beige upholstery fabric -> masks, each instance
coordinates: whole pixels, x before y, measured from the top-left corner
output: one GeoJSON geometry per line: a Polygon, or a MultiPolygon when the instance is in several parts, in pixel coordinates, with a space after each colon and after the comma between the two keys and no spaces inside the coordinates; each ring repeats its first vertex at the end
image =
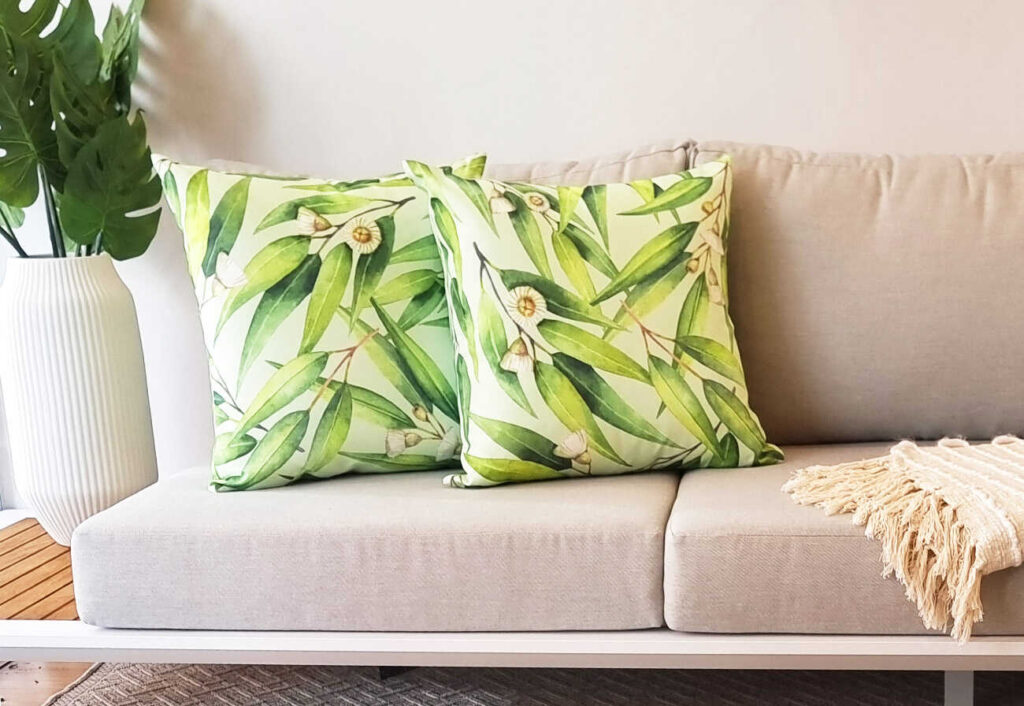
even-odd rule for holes
{"type": "Polygon", "coordinates": [[[72,554],[78,611],[85,622],[106,627],[403,631],[588,630],[645,628],[663,625],[663,531],[677,487],[677,474],[655,473],[517,485],[478,491],[457,491],[441,487],[442,472],[347,477],[262,491],[215,495],[207,490],[207,468],[167,478],[83,523],[73,535],[72,554]]]}
{"type": "MultiPolygon", "coordinates": [[[[793,470],[809,465],[832,464],[886,454],[890,444],[784,447],[785,463],[765,468],[693,471],[684,475],[668,525],[665,564],[666,622],[671,629],[696,632],[749,633],[925,634],[915,606],[905,598],[903,586],[894,578],[882,579],[881,546],[853,525],[848,515],[827,516],[820,509],[796,505],[780,488],[793,470]]],[[[983,583],[984,621],[976,626],[975,634],[1024,634],[1024,569],[1016,568],[986,576],[983,583]]]]}
{"type": "Polygon", "coordinates": [[[686,169],[689,163],[689,151],[694,143],[689,140],[678,140],[661,142],[622,152],[576,161],[498,165],[488,165],[485,171],[486,178],[502,181],[522,182],[574,186],[581,186],[589,184],[619,183],[676,173],[686,169]]]}
{"type": "Polygon", "coordinates": [[[1021,266],[1024,249],[1024,155],[906,157],[812,154],[781,148],[714,142],[697,144],[695,160],[702,163],[728,151],[734,158],[733,218],[729,257],[730,304],[749,385],[751,402],[772,441],[785,444],[883,440],[905,437],[935,439],[947,435],[989,439],[1001,433],[1024,433],[1024,327],[1018,324],[1024,288],[1021,266]]]}

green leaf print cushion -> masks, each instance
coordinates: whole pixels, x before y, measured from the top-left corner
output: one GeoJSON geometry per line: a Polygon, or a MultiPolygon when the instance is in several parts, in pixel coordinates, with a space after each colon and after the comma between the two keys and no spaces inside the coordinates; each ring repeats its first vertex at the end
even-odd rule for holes
{"type": "MultiPolygon", "coordinates": [[[[389,472],[457,467],[460,442],[454,359],[438,250],[431,232],[427,198],[403,175],[353,181],[266,176],[218,171],[161,160],[157,164],[166,196],[184,234],[188,266],[195,285],[210,362],[216,429],[212,487],[220,491],[280,486],[304,478],[325,478],[349,472],[389,472]]],[[[482,156],[439,172],[458,178],[480,177],[485,162],[482,156]]]]}
{"type": "Polygon", "coordinates": [[[782,452],[770,443],[748,403],[743,371],[729,315],[725,257],[729,236],[730,162],[722,159],[682,173],[623,184],[559,187],[469,179],[415,162],[406,162],[407,173],[429,196],[434,233],[443,252],[445,281],[457,352],[458,393],[463,437],[462,472],[445,479],[453,487],[487,486],[510,482],[662,469],[746,466],[778,462],[782,452]]]}

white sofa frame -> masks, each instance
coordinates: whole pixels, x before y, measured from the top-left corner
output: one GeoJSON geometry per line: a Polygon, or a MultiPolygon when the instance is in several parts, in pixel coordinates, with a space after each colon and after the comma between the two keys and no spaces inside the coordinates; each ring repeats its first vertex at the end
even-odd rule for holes
{"type": "Polygon", "coordinates": [[[944,670],[947,706],[968,706],[973,703],[973,674],[974,670],[1024,671],[1024,637],[980,637],[961,647],[946,636],[743,635],[678,633],[667,629],[597,632],[504,633],[401,633],[171,630],[112,629],[93,627],[77,621],[0,621],[0,657],[9,660],[408,666],[725,669],[944,670]]]}

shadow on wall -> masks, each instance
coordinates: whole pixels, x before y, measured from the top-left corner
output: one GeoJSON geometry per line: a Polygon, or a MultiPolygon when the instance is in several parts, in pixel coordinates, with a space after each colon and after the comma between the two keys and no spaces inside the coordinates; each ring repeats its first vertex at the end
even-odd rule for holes
{"type": "Polygon", "coordinates": [[[133,89],[136,104],[146,112],[151,143],[155,151],[174,150],[170,156],[182,160],[208,160],[212,157],[239,159],[248,153],[251,142],[261,129],[261,89],[242,45],[223,11],[224,5],[195,0],[148,0],[144,17],[140,70],[133,89]]]}
{"type": "MultiPolygon", "coordinates": [[[[201,0],[148,0],[143,21],[139,75],[133,87],[134,103],[144,110],[153,150],[184,161],[206,162],[213,156],[245,155],[248,141],[260,130],[257,89],[225,16],[201,0]]],[[[135,298],[145,356],[157,455],[161,476],[209,463],[214,437],[207,358],[196,300],[186,266],[181,234],[166,203],[156,238],[144,256],[118,264],[118,270],[135,298]]]]}

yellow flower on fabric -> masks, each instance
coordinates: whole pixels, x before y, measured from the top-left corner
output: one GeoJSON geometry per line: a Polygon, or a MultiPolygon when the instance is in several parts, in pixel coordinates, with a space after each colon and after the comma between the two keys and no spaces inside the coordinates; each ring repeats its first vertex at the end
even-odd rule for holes
{"type": "Polygon", "coordinates": [[[516,209],[515,205],[506,197],[498,191],[494,196],[490,197],[489,201],[491,212],[497,214],[514,212],[516,209]]]}
{"type": "Polygon", "coordinates": [[[724,300],[723,292],[719,278],[713,267],[708,267],[706,276],[707,280],[709,298],[712,303],[720,305],[724,300]]]}
{"type": "Polygon", "coordinates": [[[360,254],[370,254],[378,248],[382,240],[380,228],[375,221],[361,218],[356,218],[347,222],[341,229],[341,234],[346,243],[356,252],[360,254]]]}
{"type": "Polygon", "coordinates": [[[544,319],[547,313],[547,306],[546,301],[542,295],[532,287],[524,285],[512,289],[509,294],[506,308],[513,321],[522,328],[532,331],[540,321],[544,319]]]}
{"type": "Polygon", "coordinates": [[[503,370],[514,373],[530,372],[533,368],[534,362],[527,345],[522,337],[517,337],[512,343],[501,359],[500,366],[503,370]]]}
{"type": "Polygon", "coordinates": [[[530,209],[539,213],[546,213],[551,207],[549,199],[543,194],[538,192],[529,192],[524,195],[524,199],[527,205],[530,209]]]}
{"type": "Polygon", "coordinates": [[[298,208],[296,221],[298,226],[299,234],[304,235],[318,235],[335,227],[324,217],[308,207],[301,206],[298,208]]]}
{"type": "Polygon", "coordinates": [[[564,439],[554,450],[554,454],[561,458],[571,459],[573,469],[585,473],[589,473],[592,460],[589,450],[588,438],[585,431],[579,430],[564,439]]]}

